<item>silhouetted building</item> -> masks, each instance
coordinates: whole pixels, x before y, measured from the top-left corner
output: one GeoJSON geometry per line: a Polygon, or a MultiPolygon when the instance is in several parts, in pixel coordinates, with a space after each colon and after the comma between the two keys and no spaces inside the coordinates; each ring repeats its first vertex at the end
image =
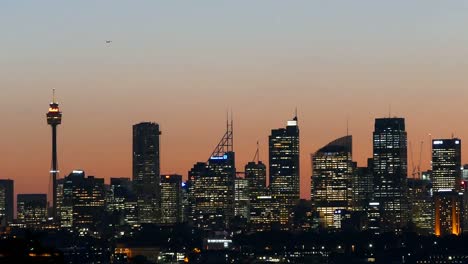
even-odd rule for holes
{"type": "Polygon", "coordinates": [[[161,223],[166,224],[172,224],[181,223],[183,220],[183,214],[182,179],[182,175],[173,174],[171,175],[162,175],[161,178],[161,223]]]}
{"type": "Polygon", "coordinates": [[[271,230],[275,225],[279,224],[279,206],[277,197],[270,194],[267,191],[264,195],[260,195],[254,198],[254,205],[251,206],[250,215],[250,223],[253,230],[260,231],[264,231],[271,230]]]}
{"type": "Polygon", "coordinates": [[[244,175],[238,175],[242,173],[237,173],[237,175],[235,181],[235,216],[246,220],[244,221],[249,221],[250,217],[250,204],[249,183],[247,179],[246,179],[244,175]]]}
{"type": "Polygon", "coordinates": [[[52,199],[51,216],[55,218],[59,217],[58,216],[57,211],[57,177],[59,172],[58,168],[57,149],[57,126],[61,124],[62,120],[62,112],[60,111],[58,102],[55,101],[55,89],[53,92],[53,98],[51,104],[50,102],[48,113],[46,114],[47,120],[48,125],[50,125],[52,129],[52,165],[50,173],[51,173],[52,193],[52,199]]]}
{"type": "MultiPolygon", "coordinates": [[[[273,217],[270,213],[266,212],[272,208],[266,208],[266,201],[262,198],[266,197],[272,197],[266,186],[266,167],[261,161],[257,160],[257,162],[252,161],[247,163],[245,167],[245,178],[248,182],[249,194],[249,206],[250,204],[249,220],[252,221],[252,225],[258,227],[258,229],[265,230],[267,229],[266,225],[261,225],[262,221],[266,221],[268,224],[272,222],[273,217]]],[[[267,200],[272,201],[274,200],[271,198],[267,200]]],[[[269,206],[273,206],[274,202],[269,206]]],[[[258,158],[258,151],[256,155],[258,158]]],[[[279,210],[278,212],[278,218],[279,216],[279,210]]]]}
{"type": "Polygon", "coordinates": [[[14,211],[14,181],[9,179],[0,179],[0,225],[3,227],[7,226],[7,225],[13,221],[14,211]]]}
{"type": "Polygon", "coordinates": [[[195,227],[205,230],[223,230],[228,227],[234,216],[235,188],[235,177],[236,173],[235,162],[235,154],[233,151],[233,129],[231,120],[227,125],[227,130],[223,137],[211,155],[207,163],[197,162],[189,172],[189,179],[192,183],[191,190],[191,200],[192,206],[191,220],[195,227]]]}
{"type": "Polygon", "coordinates": [[[423,235],[428,235],[433,233],[434,227],[434,205],[433,200],[431,196],[431,189],[432,185],[430,181],[426,180],[418,179],[408,179],[408,190],[409,202],[411,214],[411,222],[413,223],[417,233],[423,235]]]}
{"type": "Polygon", "coordinates": [[[366,167],[358,167],[355,165],[356,168],[353,174],[352,179],[352,205],[353,211],[365,211],[366,207],[372,199],[373,195],[374,185],[373,187],[374,182],[373,173],[373,160],[370,158],[366,167]]]}
{"type": "Polygon", "coordinates": [[[42,224],[46,223],[47,217],[47,194],[17,194],[17,223],[27,228],[40,228],[42,224]]]}
{"type": "Polygon", "coordinates": [[[191,206],[193,205],[191,192],[192,190],[192,181],[188,180],[184,182],[182,182],[182,205],[183,209],[182,210],[183,213],[182,218],[182,222],[188,222],[190,221],[190,217],[192,213],[192,208],[191,206]]]}
{"type": "Polygon", "coordinates": [[[109,193],[107,201],[106,208],[113,218],[113,222],[119,225],[133,225],[138,223],[137,206],[137,201],[133,191],[133,187],[132,182],[129,178],[110,178],[110,184],[109,193]]]}
{"type": "Polygon", "coordinates": [[[251,198],[251,201],[256,197],[260,195],[264,195],[266,190],[266,166],[260,161],[255,162],[253,161],[247,163],[245,167],[245,178],[248,182],[249,188],[249,194],[251,198]]]}
{"type": "Polygon", "coordinates": [[[289,218],[289,214],[292,209],[299,200],[300,194],[300,170],[299,147],[299,130],[297,116],[287,122],[287,128],[273,129],[269,138],[269,162],[270,184],[271,194],[278,198],[280,217],[279,217],[281,225],[284,226],[288,223],[289,218]]]}
{"type": "Polygon", "coordinates": [[[83,230],[89,231],[96,228],[102,221],[103,213],[105,209],[105,200],[104,179],[91,176],[86,177],[84,171],[76,170],[63,179],[63,199],[61,207],[61,226],[67,228],[71,227],[83,230]]]}
{"type": "Polygon", "coordinates": [[[458,235],[461,233],[462,213],[462,202],[463,198],[461,193],[461,140],[456,138],[450,139],[434,139],[432,142],[432,179],[435,210],[434,214],[435,222],[434,232],[437,236],[451,234],[458,235]]]}
{"type": "Polygon", "coordinates": [[[155,123],[143,122],[133,126],[133,178],[134,190],[137,197],[138,207],[138,217],[140,223],[157,223],[160,218],[160,160],[160,133],[159,125],[155,123]]]}
{"type": "Polygon", "coordinates": [[[332,227],[335,229],[340,230],[344,230],[345,228],[345,226],[349,225],[349,223],[351,220],[351,213],[353,213],[349,210],[343,209],[335,209],[335,210],[332,215],[332,227]]]}
{"type": "Polygon", "coordinates": [[[313,174],[311,184],[311,199],[313,204],[320,215],[321,220],[325,228],[341,227],[341,224],[334,224],[334,218],[337,211],[342,212],[347,212],[351,209],[352,201],[352,180],[354,164],[352,160],[352,136],[346,136],[335,140],[320,149],[312,155],[312,170],[313,174]]]}
{"type": "Polygon", "coordinates": [[[382,232],[401,232],[407,223],[408,217],[407,190],[407,134],[405,130],[405,122],[404,118],[377,118],[375,121],[375,129],[373,135],[373,140],[374,196],[376,201],[379,202],[380,210],[381,228],[382,232]]]}

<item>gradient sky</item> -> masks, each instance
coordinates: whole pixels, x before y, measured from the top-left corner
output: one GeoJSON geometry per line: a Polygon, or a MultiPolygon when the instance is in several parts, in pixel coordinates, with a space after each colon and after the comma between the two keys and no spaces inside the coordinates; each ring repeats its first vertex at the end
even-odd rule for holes
{"type": "MultiPolygon", "coordinates": [[[[372,153],[372,135],[374,118],[388,116],[391,104],[391,116],[405,116],[409,140],[413,146],[414,158],[418,160],[420,142],[424,140],[423,167],[429,167],[429,132],[435,137],[451,137],[452,133],[463,140],[468,133],[468,1],[266,1],[7,1],[0,2],[0,111],[2,118],[0,133],[0,178],[14,178],[16,192],[46,192],[49,183],[50,153],[50,130],[45,119],[52,88],[56,88],[63,115],[63,124],[59,129],[59,163],[62,177],[78,167],[97,177],[131,177],[131,125],[141,121],[158,121],[162,130],[162,172],[186,174],[195,162],[206,160],[224,132],[226,108],[232,108],[234,116],[235,147],[238,171],[253,157],[258,139],[261,147],[261,160],[268,161],[268,136],[271,129],[285,126],[297,106],[301,133],[301,197],[309,198],[311,167],[310,154],[330,141],[346,134],[346,120],[349,119],[349,131],[354,137],[354,158],[361,166],[372,153]],[[109,48],[104,41],[108,39],[113,41],[109,48]]],[[[467,162],[467,146],[463,145],[463,161],[467,162]]]]}

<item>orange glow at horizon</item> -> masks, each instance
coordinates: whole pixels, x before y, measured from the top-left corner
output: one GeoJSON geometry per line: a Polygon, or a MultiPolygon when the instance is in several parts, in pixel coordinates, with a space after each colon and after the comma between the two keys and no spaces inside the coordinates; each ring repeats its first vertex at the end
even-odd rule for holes
{"type": "Polygon", "coordinates": [[[49,4],[38,1],[22,4],[11,1],[1,8],[0,25],[4,25],[0,51],[0,112],[4,114],[0,126],[0,178],[15,179],[15,193],[47,193],[50,182],[51,136],[44,115],[50,101],[51,88],[56,87],[61,110],[49,109],[51,116],[63,110],[63,122],[58,128],[58,162],[62,177],[75,169],[83,169],[87,174],[106,179],[107,184],[111,177],[132,177],[132,125],[145,121],[157,122],[161,127],[161,174],[181,174],[186,179],[187,173],[197,161],[206,161],[225,131],[225,112],[232,108],[234,116],[234,150],[236,154],[236,169],[241,172],[255,154],[258,140],[260,147],[260,160],[268,167],[268,137],[272,129],[283,128],[299,109],[301,198],[310,199],[311,162],[310,155],[331,141],[347,134],[353,135],[353,160],[363,167],[372,155],[372,135],[375,117],[404,116],[412,153],[408,147],[409,175],[419,162],[419,142],[423,141],[421,170],[430,169],[430,138],[451,138],[452,134],[462,139],[462,163],[468,163],[468,123],[465,119],[468,115],[468,39],[465,33],[468,20],[466,4],[461,1],[427,2],[423,13],[420,4],[403,1],[358,1],[338,2],[300,1],[293,4],[285,1],[243,2],[252,8],[246,9],[239,1],[221,2],[214,1],[207,6],[187,1],[184,8],[176,1],[149,1],[141,6],[125,1],[115,2],[111,11],[108,4],[100,1],[80,1],[49,4]],[[112,45],[105,45],[103,39],[112,39],[112,45]]]}

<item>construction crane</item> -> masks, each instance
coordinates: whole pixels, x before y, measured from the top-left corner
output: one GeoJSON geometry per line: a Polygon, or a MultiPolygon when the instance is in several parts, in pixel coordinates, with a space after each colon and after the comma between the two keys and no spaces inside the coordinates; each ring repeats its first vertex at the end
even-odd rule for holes
{"type": "Polygon", "coordinates": [[[413,179],[421,179],[421,173],[422,175],[421,169],[422,155],[423,149],[423,145],[424,141],[421,141],[420,144],[419,156],[419,160],[417,165],[415,164],[414,159],[413,150],[411,142],[409,142],[410,154],[410,162],[412,166],[412,171],[411,175],[413,179]]]}

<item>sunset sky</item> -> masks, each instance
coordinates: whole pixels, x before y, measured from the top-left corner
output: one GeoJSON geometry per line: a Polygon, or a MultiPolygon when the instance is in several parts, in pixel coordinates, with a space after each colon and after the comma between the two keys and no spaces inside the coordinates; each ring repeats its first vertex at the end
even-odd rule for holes
{"type": "MultiPolygon", "coordinates": [[[[234,145],[239,172],[253,157],[259,139],[261,160],[268,162],[268,136],[272,128],[284,127],[297,106],[301,138],[301,197],[309,198],[311,169],[310,154],[329,142],[346,134],[346,119],[354,141],[354,159],[362,166],[372,154],[372,133],[375,118],[391,115],[406,118],[408,137],[413,147],[413,158],[418,161],[420,141],[424,141],[422,162],[424,170],[429,167],[430,148],[429,133],[435,138],[456,136],[464,140],[468,133],[468,1],[270,1],[12,1],[0,2],[0,109],[2,120],[0,127],[0,178],[14,178],[16,193],[47,192],[51,155],[50,138],[51,132],[45,117],[51,97],[51,89],[55,87],[63,115],[63,123],[59,128],[59,166],[62,177],[74,169],[83,169],[90,175],[101,177],[131,177],[131,129],[133,124],[143,121],[159,122],[162,131],[161,164],[162,173],[178,173],[187,176],[187,171],[198,161],[206,161],[225,131],[226,109],[232,109],[234,116],[234,145]]],[[[468,139],[463,145],[462,162],[468,162],[468,139]]]]}

